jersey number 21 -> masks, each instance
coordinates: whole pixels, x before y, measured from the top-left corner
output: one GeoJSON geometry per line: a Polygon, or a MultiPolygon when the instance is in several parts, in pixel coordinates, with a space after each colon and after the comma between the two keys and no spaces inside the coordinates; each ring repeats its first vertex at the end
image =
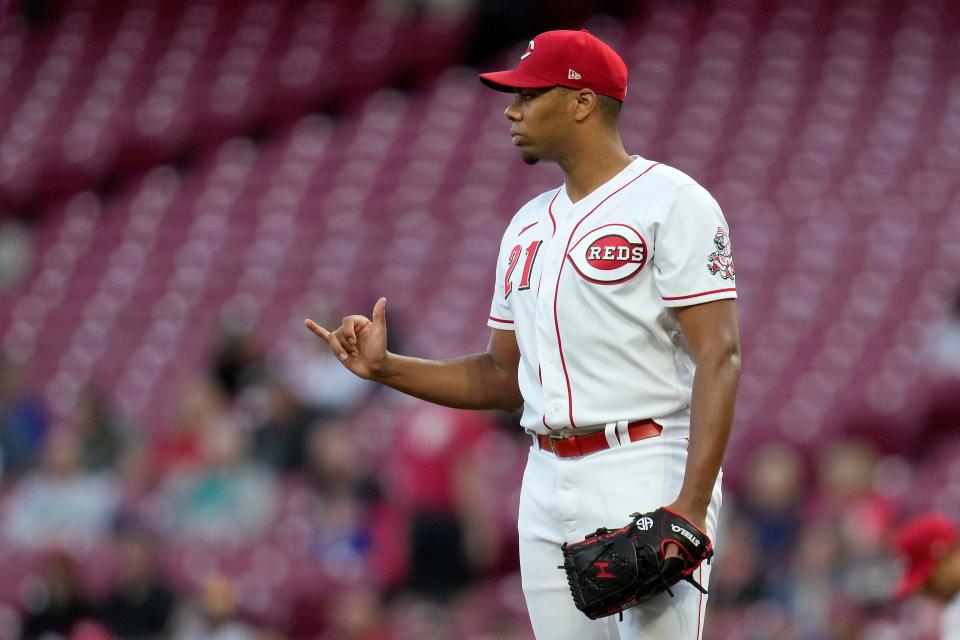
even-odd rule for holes
{"type": "MultiPolygon", "coordinates": [[[[542,244],[542,240],[537,240],[530,243],[525,250],[526,257],[523,268],[520,281],[518,285],[519,290],[530,289],[530,277],[535,259],[542,244]]],[[[505,275],[504,288],[504,296],[505,300],[509,296],[513,289],[511,278],[520,258],[522,246],[518,244],[511,251],[509,258],[509,265],[505,275]]]]}

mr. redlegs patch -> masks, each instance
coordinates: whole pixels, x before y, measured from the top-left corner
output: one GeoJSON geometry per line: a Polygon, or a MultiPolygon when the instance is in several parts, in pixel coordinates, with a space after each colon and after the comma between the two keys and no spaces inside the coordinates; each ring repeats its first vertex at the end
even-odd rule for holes
{"type": "Polygon", "coordinates": [[[633,228],[623,224],[608,224],[593,230],[584,235],[568,253],[567,257],[581,277],[593,283],[608,285],[622,283],[634,277],[645,265],[647,258],[647,246],[642,236],[633,228]]]}

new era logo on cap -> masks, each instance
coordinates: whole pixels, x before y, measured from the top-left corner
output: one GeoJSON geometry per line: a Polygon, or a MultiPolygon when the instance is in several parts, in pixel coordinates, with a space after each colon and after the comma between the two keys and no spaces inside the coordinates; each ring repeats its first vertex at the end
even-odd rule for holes
{"type": "Polygon", "coordinates": [[[626,95],[628,74],[625,63],[609,46],[585,30],[576,31],[559,30],[545,32],[535,37],[529,44],[516,68],[510,70],[480,74],[480,80],[488,86],[499,91],[512,92],[516,89],[550,88],[556,86],[563,86],[576,89],[590,89],[599,94],[623,101],[626,95]]]}

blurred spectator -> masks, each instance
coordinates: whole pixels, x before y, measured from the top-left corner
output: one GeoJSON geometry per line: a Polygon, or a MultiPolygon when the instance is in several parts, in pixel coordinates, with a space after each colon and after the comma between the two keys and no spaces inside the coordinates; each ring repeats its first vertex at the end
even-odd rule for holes
{"type": "Polygon", "coordinates": [[[61,429],[51,433],[45,445],[42,467],[28,474],[14,488],[7,505],[4,526],[9,537],[21,545],[38,548],[60,545],[72,549],[88,547],[108,531],[118,503],[119,491],[116,476],[107,472],[85,472],[80,465],[80,445],[75,433],[61,429]]]}
{"type": "Polygon", "coordinates": [[[425,599],[411,595],[407,595],[394,601],[390,608],[390,625],[394,630],[394,637],[390,640],[446,640],[457,637],[449,610],[434,601],[425,599]]]}
{"type": "Polygon", "coordinates": [[[189,382],[181,392],[175,420],[168,433],[162,434],[154,447],[154,460],[161,474],[167,474],[174,471],[197,467],[203,462],[203,437],[208,427],[222,421],[227,420],[228,407],[225,396],[209,378],[199,377],[189,382]]]}
{"type": "Polygon", "coordinates": [[[213,369],[214,377],[222,391],[230,398],[235,398],[244,389],[250,385],[257,383],[264,377],[266,370],[262,348],[252,335],[243,331],[227,331],[220,337],[220,343],[214,358],[213,369]]]}
{"type": "Polygon", "coordinates": [[[905,571],[895,588],[895,595],[899,598],[905,598],[920,592],[944,605],[941,621],[941,640],[960,640],[960,533],[956,524],[941,514],[925,513],[913,518],[900,529],[895,538],[895,545],[905,562],[905,571]]]}
{"type": "Polygon", "coordinates": [[[860,438],[847,438],[834,443],[822,452],[818,467],[820,492],[813,500],[814,515],[819,515],[823,520],[836,523],[848,549],[847,559],[855,562],[868,557],[879,557],[885,555],[887,535],[893,523],[894,509],[889,500],[878,492],[874,486],[878,456],[874,445],[860,438]]]}
{"type": "Polygon", "coordinates": [[[758,451],[749,461],[747,484],[742,506],[755,526],[758,545],[768,553],[778,555],[786,553],[793,546],[800,519],[798,509],[803,498],[803,463],[796,450],[784,445],[767,445],[758,451]]]}
{"type": "Polygon", "coordinates": [[[765,566],[762,556],[756,552],[761,548],[756,537],[756,529],[748,519],[731,509],[729,519],[722,533],[722,544],[718,545],[715,563],[716,568],[711,575],[711,595],[707,605],[713,608],[727,608],[756,601],[765,595],[765,566]]]}
{"type": "Polygon", "coordinates": [[[320,636],[320,640],[386,640],[390,638],[384,621],[382,597],[379,592],[368,587],[356,587],[336,592],[330,603],[330,623],[328,631],[320,636]]]}
{"type": "Polygon", "coordinates": [[[426,405],[414,411],[398,430],[395,443],[391,450],[391,468],[388,473],[391,496],[407,514],[410,522],[409,561],[412,588],[426,596],[444,600],[455,594],[457,589],[465,585],[474,573],[490,566],[496,559],[498,530],[491,527],[497,520],[489,510],[489,504],[478,492],[487,493],[482,481],[475,481],[477,460],[470,455],[473,448],[483,441],[483,435],[494,428],[486,416],[426,405]]]}
{"type": "Polygon", "coordinates": [[[922,432],[911,443],[915,451],[922,454],[932,443],[936,443],[941,437],[955,434],[960,423],[960,288],[954,295],[947,313],[931,330],[927,342],[923,360],[927,367],[926,410],[922,432]]]}
{"type": "Polygon", "coordinates": [[[0,467],[4,478],[8,479],[17,476],[36,463],[40,453],[42,442],[49,427],[49,418],[45,405],[35,394],[25,388],[23,380],[21,367],[12,361],[0,356],[0,467]]]}
{"type": "Polygon", "coordinates": [[[237,424],[229,420],[218,420],[206,425],[203,434],[203,465],[197,469],[179,468],[168,477],[164,491],[169,509],[168,527],[182,534],[201,537],[212,541],[238,540],[254,536],[262,531],[272,516],[275,487],[274,478],[264,469],[250,461],[246,456],[247,445],[237,424]]]}
{"type": "Polygon", "coordinates": [[[0,215],[0,290],[11,288],[19,282],[31,264],[32,247],[31,236],[24,227],[13,219],[0,215]]]}
{"type": "Polygon", "coordinates": [[[310,546],[311,555],[333,582],[352,585],[367,583],[383,588],[394,586],[399,580],[403,569],[400,528],[394,509],[383,501],[379,486],[369,475],[371,470],[365,467],[353,441],[350,431],[340,422],[316,423],[310,433],[307,445],[307,478],[315,493],[313,506],[314,528],[310,546]]]}
{"type": "Polygon", "coordinates": [[[326,497],[348,494],[353,494],[359,499],[378,497],[379,492],[374,480],[369,477],[372,470],[364,465],[360,455],[354,443],[350,423],[339,420],[318,420],[311,425],[305,441],[305,476],[309,483],[319,495],[326,497]]]}
{"type": "Polygon", "coordinates": [[[253,435],[253,456],[260,462],[278,472],[286,473],[300,470],[303,466],[306,434],[313,416],[312,412],[307,411],[284,385],[275,380],[270,380],[265,386],[267,410],[265,418],[256,428],[253,435]]]}
{"type": "Polygon", "coordinates": [[[833,522],[810,521],[802,531],[796,548],[790,558],[791,590],[786,605],[792,608],[795,621],[804,638],[830,638],[831,608],[834,601],[835,587],[838,581],[844,549],[833,522]]]}
{"type": "Polygon", "coordinates": [[[238,618],[238,606],[236,589],[230,581],[222,577],[215,577],[208,580],[202,589],[198,606],[185,609],[180,615],[172,636],[172,640],[256,640],[258,635],[255,629],[238,618]]]}
{"type": "Polygon", "coordinates": [[[960,382],[960,289],[956,290],[946,316],[933,331],[927,345],[927,360],[934,375],[960,382]]]}
{"type": "Polygon", "coordinates": [[[863,439],[850,437],[834,442],[823,451],[817,462],[818,485],[803,516],[805,525],[793,555],[792,600],[798,627],[808,637],[845,638],[860,624],[861,607],[876,601],[878,594],[872,572],[863,570],[867,566],[880,564],[888,556],[885,546],[894,511],[888,499],[874,489],[877,456],[874,446],[863,439]]]}
{"type": "Polygon", "coordinates": [[[119,572],[116,585],[99,608],[98,616],[117,637],[127,640],[149,640],[165,637],[175,604],[174,594],[159,572],[157,565],[157,548],[144,532],[130,531],[122,534],[118,540],[119,572]]]}
{"type": "Polygon", "coordinates": [[[311,547],[312,561],[318,563],[330,578],[340,583],[357,583],[369,578],[371,566],[369,561],[373,550],[371,523],[366,517],[364,506],[349,494],[336,494],[317,501],[314,506],[314,513],[316,526],[311,547]]]}
{"type": "Polygon", "coordinates": [[[25,639],[40,638],[53,634],[63,637],[69,634],[79,622],[91,616],[91,607],[84,597],[75,561],[68,554],[57,551],[49,554],[45,561],[43,577],[29,589],[26,598],[22,634],[25,639]]]}
{"type": "Polygon", "coordinates": [[[117,468],[122,457],[128,448],[127,435],[102,392],[94,387],[88,387],[79,395],[71,416],[70,429],[76,432],[81,444],[81,463],[87,470],[94,471],[117,468]]]}

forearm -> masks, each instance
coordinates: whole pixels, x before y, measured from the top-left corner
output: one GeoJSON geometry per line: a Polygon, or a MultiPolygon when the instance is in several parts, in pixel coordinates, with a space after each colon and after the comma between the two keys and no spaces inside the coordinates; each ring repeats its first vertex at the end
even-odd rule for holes
{"type": "Polygon", "coordinates": [[[481,353],[454,359],[439,361],[389,354],[382,365],[374,373],[373,380],[412,396],[437,404],[460,409],[496,409],[510,411],[519,408],[522,404],[515,371],[499,368],[489,353],[481,353]]]}
{"type": "Polygon", "coordinates": [[[728,441],[732,425],[740,372],[740,356],[738,350],[734,349],[702,357],[698,363],[692,390],[690,436],[684,480],[677,502],[698,513],[705,513],[709,505],[728,441]]]}

